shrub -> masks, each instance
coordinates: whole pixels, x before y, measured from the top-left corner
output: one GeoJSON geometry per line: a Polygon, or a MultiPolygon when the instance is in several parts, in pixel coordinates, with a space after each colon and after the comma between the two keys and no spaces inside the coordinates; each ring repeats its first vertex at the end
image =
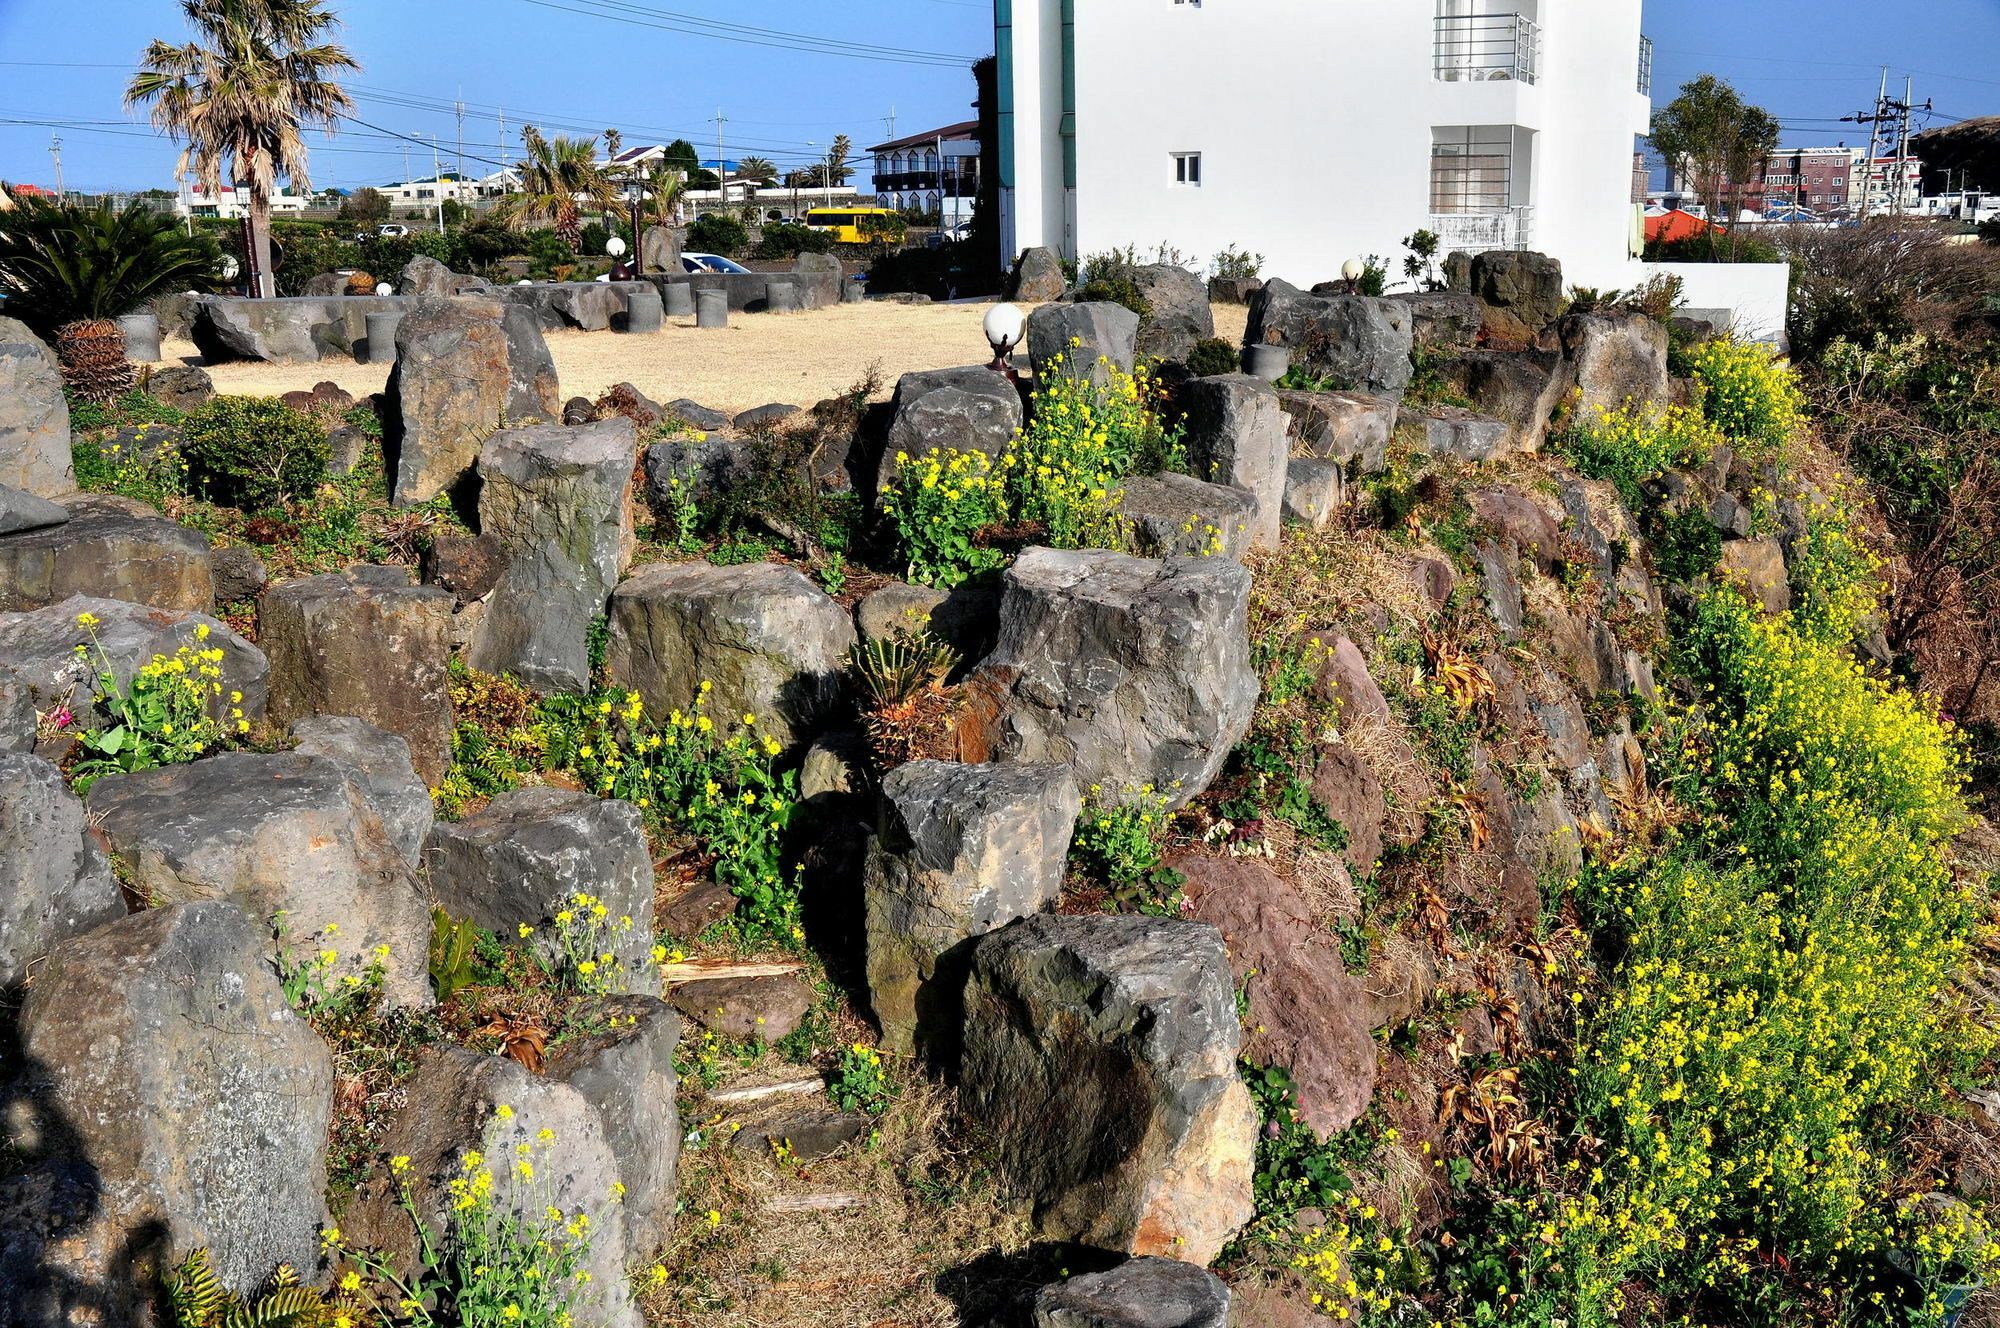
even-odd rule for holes
{"type": "Polygon", "coordinates": [[[1792,545],[1788,559],[1788,574],[1794,597],[1793,623],[1808,638],[1832,646],[1845,647],[1861,637],[1875,618],[1882,591],[1881,560],[1859,535],[1842,498],[1808,500],[1804,529],[1792,545]]]}
{"type": "Polygon", "coordinates": [[[935,448],[914,459],[906,453],[897,453],[898,474],[882,497],[882,511],[897,533],[897,544],[910,579],[947,589],[1002,564],[1002,553],[979,542],[980,533],[1003,522],[1006,514],[1001,478],[994,476],[992,460],[981,452],[935,448]]]}
{"type": "Polygon", "coordinates": [[[189,414],[183,426],[182,446],[191,492],[216,504],[254,511],[310,495],[324,479],[330,454],[326,431],[317,420],[272,398],[230,397],[216,397],[189,414]]]}
{"type": "Polygon", "coordinates": [[[1792,371],[1767,347],[1722,336],[1692,348],[1687,358],[1694,377],[1703,389],[1703,412],[1731,443],[1755,459],[1770,460],[1780,456],[1803,419],[1805,402],[1792,371]]]}
{"type": "Polygon", "coordinates": [[[1258,278],[1265,256],[1238,249],[1231,244],[1215,254],[1211,260],[1210,275],[1218,278],[1248,280],[1258,278]]]}
{"type": "Polygon", "coordinates": [[[734,257],[746,249],[749,243],[748,233],[742,222],[732,215],[721,212],[710,212],[699,217],[688,227],[686,248],[691,251],[734,257]]]}
{"type": "Polygon", "coordinates": [[[758,258],[770,260],[794,258],[802,253],[831,253],[836,242],[830,233],[794,223],[774,223],[764,227],[755,253],[758,258]]]}
{"type": "Polygon", "coordinates": [[[1187,358],[1188,371],[1196,376],[1213,376],[1237,372],[1241,366],[1241,354],[1233,343],[1221,338],[1207,338],[1197,342],[1187,358]]]}
{"type": "Polygon", "coordinates": [[[1584,476],[1615,482],[1626,501],[1635,510],[1642,505],[1641,486],[1668,470],[1701,464],[1719,442],[1716,432],[1696,409],[1680,407],[1657,408],[1626,406],[1614,410],[1598,407],[1590,417],[1579,418],[1561,440],[1560,450],[1584,476]]]}

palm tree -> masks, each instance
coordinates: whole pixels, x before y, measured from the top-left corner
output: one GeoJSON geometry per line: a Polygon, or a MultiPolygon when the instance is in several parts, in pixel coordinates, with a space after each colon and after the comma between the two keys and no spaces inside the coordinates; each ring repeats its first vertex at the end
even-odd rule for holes
{"type": "Polygon", "coordinates": [[[833,185],[845,185],[854,172],[847,162],[852,146],[850,137],[841,133],[834,138],[828,156],[828,163],[822,178],[829,179],[833,185]]]}
{"type": "Polygon", "coordinates": [[[773,184],[780,177],[776,165],[767,159],[752,156],[745,158],[739,163],[738,178],[761,185],[773,184]]]}
{"type": "Polygon", "coordinates": [[[642,218],[649,225],[672,226],[677,223],[682,200],[687,188],[687,177],[680,169],[664,161],[656,161],[648,169],[645,176],[645,201],[642,207],[642,218]]]}
{"type": "Polygon", "coordinates": [[[573,253],[579,248],[583,207],[615,213],[620,206],[619,189],[596,160],[596,139],[571,138],[560,135],[547,139],[531,124],[522,130],[522,141],[528,157],[517,167],[522,183],[522,192],[508,195],[495,210],[500,219],[514,226],[549,224],[573,253]]]}
{"type": "Polygon", "coordinates": [[[312,125],[332,134],[353,104],[333,76],[361,67],[344,48],[324,40],[339,24],[319,0],[181,0],[181,8],[197,39],[178,46],[155,39],[125,92],[127,107],[148,106],[154,127],[184,144],[176,169],[182,179],[191,174],[211,193],[219,192],[224,174],[249,193],[252,246],[260,297],[275,294],[270,241],[270,198],[282,176],[303,192],[311,188],[303,129],[312,125]]]}

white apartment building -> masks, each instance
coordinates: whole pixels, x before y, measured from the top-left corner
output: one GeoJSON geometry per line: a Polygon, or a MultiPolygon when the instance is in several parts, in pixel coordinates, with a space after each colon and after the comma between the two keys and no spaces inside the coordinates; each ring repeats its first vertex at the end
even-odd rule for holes
{"type": "MultiPolygon", "coordinates": [[[[251,208],[251,192],[247,189],[225,184],[213,192],[183,179],[179,185],[173,211],[179,216],[236,220],[249,216],[251,208]]],[[[315,205],[311,199],[287,189],[281,189],[268,198],[273,216],[298,215],[315,205]]]]}
{"type": "Polygon", "coordinates": [[[1532,248],[1560,257],[1571,282],[1604,287],[1635,284],[1636,209],[1631,200],[1635,138],[1650,128],[1651,47],[1641,33],[1642,0],[995,0],[1001,106],[1002,234],[1008,257],[1042,244],[1075,258],[1121,246],[1171,245],[1198,262],[1229,245],[1265,255],[1264,272],[1304,285],[1334,277],[1346,259],[1379,254],[1395,265],[1405,235],[1430,228],[1449,249],[1532,248]]]}

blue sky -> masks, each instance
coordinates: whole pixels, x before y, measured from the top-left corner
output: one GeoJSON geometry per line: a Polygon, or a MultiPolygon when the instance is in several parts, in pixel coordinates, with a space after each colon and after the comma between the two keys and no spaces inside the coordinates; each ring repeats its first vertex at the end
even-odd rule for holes
{"type": "MultiPolygon", "coordinates": [[[[553,130],[625,128],[628,143],[684,135],[712,156],[718,107],[728,156],[763,155],[786,167],[802,163],[843,132],[860,148],[886,137],[892,107],[899,135],[970,117],[972,84],[962,64],[932,62],[931,54],[970,57],[992,49],[988,0],[516,0],[334,0],[346,24],[342,38],[366,67],[353,81],[363,121],[313,153],[314,182],[349,187],[401,178],[408,146],[412,171],[428,170],[430,152],[391,135],[440,136],[447,165],[458,152],[458,122],[444,105],[464,99],[466,169],[483,171],[497,154],[503,109],[511,150],[524,117],[553,130]],[[761,29],[923,54],[889,63],[777,48],[755,31],[728,42],[639,24],[672,24],[674,11],[761,29]]],[[[1941,121],[2000,112],[2000,0],[1909,0],[1891,7],[1857,0],[1648,0],[1647,27],[1658,45],[1656,92],[1663,96],[1695,73],[1718,71],[1785,120],[1788,143],[1860,141],[1854,126],[1836,123],[1872,101],[1880,64],[1917,78],[1917,99],[1933,98],[1941,121]]],[[[53,184],[50,134],[61,134],[66,185],[84,189],[169,187],[175,151],[126,118],[119,98],[131,65],[150,37],[180,38],[179,7],[170,0],[0,0],[0,121],[66,121],[64,125],[0,123],[0,178],[53,184]]]]}

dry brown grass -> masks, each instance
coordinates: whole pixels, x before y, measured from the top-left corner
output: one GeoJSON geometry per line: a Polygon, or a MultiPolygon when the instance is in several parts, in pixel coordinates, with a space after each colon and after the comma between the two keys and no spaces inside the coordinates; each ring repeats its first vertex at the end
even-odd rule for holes
{"type": "MultiPolygon", "coordinates": [[[[908,1077],[901,1095],[880,1120],[873,1140],[821,1161],[800,1164],[708,1146],[683,1152],[680,1192],[684,1212],[665,1258],[666,1286],[645,1292],[642,1305],[650,1321],[673,1328],[948,1328],[963,1323],[985,1324],[998,1304],[1019,1289],[981,1284],[975,1276],[941,1277],[987,1256],[1012,1254],[1029,1244],[1026,1216],[1002,1203],[992,1177],[954,1127],[951,1092],[920,1078],[908,1077]],[[805,1203],[832,1200],[845,1205],[825,1211],[796,1210],[805,1203]]],[[[699,1099],[684,1101],[689,1126],[719,1133],[729,1124],[699,1099]]]]}

